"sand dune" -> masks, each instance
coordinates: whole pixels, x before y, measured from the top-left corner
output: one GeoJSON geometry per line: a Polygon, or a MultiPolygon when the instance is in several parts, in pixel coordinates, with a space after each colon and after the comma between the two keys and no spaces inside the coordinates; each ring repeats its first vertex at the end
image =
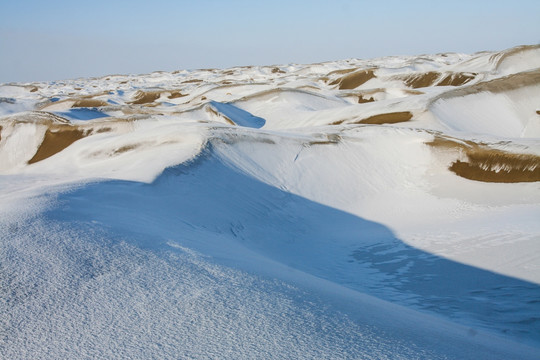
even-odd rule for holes
{"type": "Polygon", "coordinates": [[[464,178],[477,181],[501,183],[534,182],[540,180],[540,156],[532,154],[525,154],[513,153],[489,147],[484,144],[480,144],[470,141],[461,141],[447,137],[443,138],[438,136],[433,140],[427,144],[436,148],[441,148],[448,152],[454,152],[458,158],[449,165],[449,169],[456,174],[464,178]]]}
{"type": "Polygon", "coordinates": [[[83,138],[85,136],[85,132],[77,128],[70,125],[66,125],[62,126],[59,126],[46,130],[44,138],[36,153],[27,163],[32,164],[45,159],[63,150],[76,141],[83,138]]]}
{"type": "Polygon", "coordinates": [[[465,87],[447,92],[441,95],[440,97],[445,98],[455,96],[464,96],[484,91],[488,91],[494,93],[503,93],[509,91],[518,89],[529,86],[535,86],[540,85],[540,69],[536,69],[534,70],[516,74],[513,74],[487,81],[481,82],[465,87]]]}
{"type": "Polygon", "coordinates": [[[443,73],[432,71],[429,72],[421,73],[416,73],[408,75],[401,75],[393,77],[393,79],[399,80],[404,82],[406,86],[415,89],[433,86],[461,86],[466,84],[476,78],[477,74],[473,73],[457,73],[455,72],[443,73]]]}
{"type": "Polygon", "coordinates": [[[365,124],[393,124],[397,123],[404,122],[411,120],[413,116],[411,112],[405,112],[400,112],[388,113],[371,116],[365,119],[359,121],[358,123],[365,124]]]}
{"type": "Polygon", "coordinates": [[[0,339],[0,356],[32,358],[88,358],[119,354],[127,358],[222,357],[334,358],[537,359],[540,352],[540,297],[540,191],[540,81],[539,46],[525,46],[498,52],[387,57],[376,59],[350,59],[308,64],[294,64],[177,71],[24,84],[0,84],[0,249],[0,305],[0,318],[9,326],[0,339]]]}
{"type": "Polygon", "coordinates": [[[330,81],[330,85],[338,85],[339,90],[354,89],[365,83],[371,79],[376,77],[373,69],[368,69],[366,70],[357,71],[350,74],[348,74],[331,82],[330,81]]]}
{"type": "Polygon", "coordinates": [[[80,99],[75,101],[73,105],[71,106],[72,108],[83,107],[101,107],[110,105],[110,104],[102,100],[94,99],[80,99]]]}
{"type": "Polygon", "coordinates": [[[506,183],[525,182],[531,182],[540,181],[540,156],[521,154],[514,154],[491,149],[480,149],[471,149],[465,153],[468,159],[465,161],[457,160],[450,166],[450,170],[465,178],[478,181],[506,183]]]}
{"type": "Polygon", "coordinates": [[[133,99],[134,100],[129,103],[131,104],[136,104],[136,105],[153,103],[156,100],[161,96],[161,92],[159,91],[145,91],[139,90],[134,94],[133,99]]]}

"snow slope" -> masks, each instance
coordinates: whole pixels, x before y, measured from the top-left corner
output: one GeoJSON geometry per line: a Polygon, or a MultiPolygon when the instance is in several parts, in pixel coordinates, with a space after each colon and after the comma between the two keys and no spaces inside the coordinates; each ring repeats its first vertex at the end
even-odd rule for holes
{"type": "Polygon", "coordinates": [[[538,46],[523,46],[496,53],[426,55],[362,60],[353,59],[317,64],[182,71],[0,86],[0,313],[0,354],[6,358],[377,358],[533,359],[540,356],[540,167],[540,62],[538,46]]]}

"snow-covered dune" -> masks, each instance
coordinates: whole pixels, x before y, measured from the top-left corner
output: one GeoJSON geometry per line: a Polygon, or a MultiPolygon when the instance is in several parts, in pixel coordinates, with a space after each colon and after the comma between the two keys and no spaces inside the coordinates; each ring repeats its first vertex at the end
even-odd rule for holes
{"type": "Polygon", "coordinates": [[[540,107],[539,46],[523,46],[497,53],[423,55],[365,60],[354,59],[317,64],[182,71],[0,86],[0,355],[7,358],[389,358],[532,359],[540,356],[540,107]]]}

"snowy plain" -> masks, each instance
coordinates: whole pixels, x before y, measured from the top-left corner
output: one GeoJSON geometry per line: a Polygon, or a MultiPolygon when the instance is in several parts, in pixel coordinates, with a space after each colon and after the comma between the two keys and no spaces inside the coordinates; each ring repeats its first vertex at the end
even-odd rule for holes
{"type": "Polygon", "coordinates": [[[8,359],[53,358],[174,358],[469,359],[537,359],[540,352],[540,46],[522,46],[499,52],[388,57],[368,60],[353,59],[322,63],[193,70],[21,84],[0,84],[0,357],[8,359]]]}

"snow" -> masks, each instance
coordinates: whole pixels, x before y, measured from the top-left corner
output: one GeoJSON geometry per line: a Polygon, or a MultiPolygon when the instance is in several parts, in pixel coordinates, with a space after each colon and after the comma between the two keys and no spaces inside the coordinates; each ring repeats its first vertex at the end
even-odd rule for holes
{"type": "MultiPolygon", "coordinates": [[[[497,53],[423,55],[419,57],[392,57],[368,60],[353,59],[316,64],[184,71],[0,86],[0,111],[0,358],[212,358],[535,359],[540,355],[540,246],[540,190],[538,181],[501,183],[470,180],[450,170],[452,162],[467,161],[470,149],[528,156],[530,173],[540,166],[540,117],[537,113],[538,82],[518,86],[510,82],[536,72],[537,47],[520,47],[497,53]],[[477,73],[471,83],[410,89],[399,77],[428,72],[477,73]],[[341,90],[332,83],[349,69],[375,69],[375,77],[354,89],[341,90]],[[362,124],[370,116],[410,111],[412,120],[396,123],[362,124]],[[103,102],[104,106],[74,107],[80,99],[103,102]],[[37,162],[30,161],[39,150],[47,156],[37,162]],[[376,101],[359,104],[358,96],[371,97],[376,101]],[[80,138],[69,138],[75,129],[80,138]]],[[[499,171],[515,165],[497,164],[499,171]]]]}

